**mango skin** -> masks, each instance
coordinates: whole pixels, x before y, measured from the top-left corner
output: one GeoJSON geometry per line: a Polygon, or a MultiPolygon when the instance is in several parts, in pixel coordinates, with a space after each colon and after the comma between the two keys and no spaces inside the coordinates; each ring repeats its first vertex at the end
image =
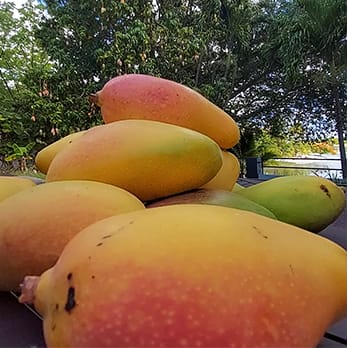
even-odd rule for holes
{"type": "Polygon", "coordinates": [[[297,226],[312,232],[318,233],[334,221],[341,213],[345,207],[346,201],[343,191],[334,183],[327,179],[316,176],[284,176],[271,179],[246,188],[237,193],[263,206],[274,213],[278,220],[297,226]]]}
{"type": "Polygon", "coordinates": [[[210,189],[199,189],[165,198],[146,204],[146,208],[151,208],[168,205],[179,204],[198,204],[217,205],[254,212],[254,213],[265,216],[270,218],[277,219],[273,213],[267,209],[260,205],[244,197],[232,192],[226,190],[210,189]]]}
{"type": "Polygon", "coordinates": [[[160,122],[144,120],[124,120],[92,128],[68,147],[57,155],[52,162],[46,177],[47,181],[68,180],[74,180],[78,179],[99,181],[120,187],[132,193],[143,201],[159,198],[197,188],[204,184],[216,175],[222,165],[222,155],[219,146],[210,138],[200,133],[181,127],[160,122]]]}
{"type": "Polygon", "coordinates": [[[36,184],[37,185],[45,183],[45,179],[40,177],[33,176],[27,175],[22,175],[18,176],[20,178],[24,178],[30,180],[36,184]]]}
{"type": "Polygon", "coordinates": [[[240,132],[238,126],[231,116],[197,92],[186,86],[170,80],[153,76],[140,74],[128,74],[116,77],[108,81],[101,90],[91,97],[91,100],[100,106],[103,119],[105,123],[128,119],[145,119],[163,122],[173,124],[195,130],[208,136],[218,143],[221,148],[226,149],[231,148],[239,142],[240,136],[240,132]]]}
{"type": "Polygon", "coordinates": [[[9,197],[19,192],[28,188],[30,188],[36,185],[33,181],[33,180],[26,178],[14,176],[0,176],[0,202],[9,197]]]}
{"type": "Polygon", "coordinates": [[[222,151],[222,155],[223,161],[222,166],[217,174],[207,183],[200,188],[205,189],[212,189],[231,190],[236,182],[240,174],[240,164],[238,159],[235,155],[231,153],[226,151],[222,151]]]}
{"type": "Polygon", "coordinates": [[[59,151],[60,151],[70,144],[76,139],[83,135],[85,131],[78,132],[72,133],[50,144],[42,149],[36,154],[35,159],[35,164],[39,171],[45,174],[47,174],[48,169],[53,159],[59,151]]]}
{"type": "Polygon", "coordinates": [[[248,212],[225,207],[201,205],[174,205],[123,214],[100,221],[84,229],[68,243],[55,266],[41,276],[35,292],[35,308],[44,316],[44,335],[48,347],[195,347],[315,347],[330,324],[344,316],[346,311],[346,250],[324,238],[287,224],[248,212]]]}
{"type": "Polygon", "coordinates": [[[66,243],[77,233],[86,226],[99,220],[113,215],[138,209],[144,209],[144,205],[136,197],[121,189],[110,185],[89,181],[63,181],[54,183],[45,183],[18,193],[8,198],[0,203],[0,291],[12,290],[17,291],[24,275],[30,273],[39,275],[54,264],[57,260],[66,243]]]}
{"type": "Polygon", "coordinates": [[[237,192],[245,188],[245,187],[241,185],[237,182],[233,185],[233,186],[231,190],[233,192],[237,192]]]}

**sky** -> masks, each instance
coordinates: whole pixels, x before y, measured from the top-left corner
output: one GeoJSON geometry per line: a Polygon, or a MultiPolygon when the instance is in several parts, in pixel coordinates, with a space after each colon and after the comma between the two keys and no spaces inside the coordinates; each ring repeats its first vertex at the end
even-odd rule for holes
{"type": "Polygon", "coordinates": [[[21,7],[22,5],[23,4],[27,1],[25,0],[5,0],[5,2],[11,2],[15,3],[17,8],[21,7]]]}
{"type": "Polygon", "coordinates": [[[28,0],[4,0],[4,2],[11,2],[15,3],[16,7],[19,8],[28,0]]]}

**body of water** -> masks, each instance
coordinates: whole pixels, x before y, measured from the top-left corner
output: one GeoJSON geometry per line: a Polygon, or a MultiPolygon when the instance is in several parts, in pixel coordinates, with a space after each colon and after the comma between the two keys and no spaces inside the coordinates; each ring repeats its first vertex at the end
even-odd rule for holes
{"type": "MultiPolygon", "coordinates": [[[[301,167],[312,168],[310,169],[302,169],[306,171],[306,175],[315,175],[331,179],[338,180],[343,179],[341,163],[339,154],[320,154],[314,153],[294,158],[274,159],[274,161],[280,162],[279,165],[282,166],[293,166],[299,169],[287,169],[293,171],[301,169],[301,167]]],[[[265,175],[272,170],[274,174],[277,173],[272,169],[276,168],[264,168],[265,175]]]]}

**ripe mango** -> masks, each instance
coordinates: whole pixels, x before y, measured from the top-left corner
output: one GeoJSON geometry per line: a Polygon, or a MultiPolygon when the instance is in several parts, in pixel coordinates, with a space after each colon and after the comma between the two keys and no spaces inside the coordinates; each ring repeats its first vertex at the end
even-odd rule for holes
{"type": "Polygon", "coordinates": [[[231,148],[237,144],[240,138],[240,134],[238,126],[231,116],[197,92],[186,86],[170,80],[153,76],[140,74],[126,74],[112,79],[107,82],[102,89],[95,94],[90,96],[90,101],[100,106],[103,119],[105,123],[128,119],[144,119],[158,121],[173,124],[198,131],[208,136],[218,143],[220,147],[226,149],[231,148]]]}
{"type": "Polygon", "coordinates": [[[193,130],[161,122],[145,120],[124,120],[94,127],[88,130],[85,134],[56,156],[52,162],[46,177],[47,181],[68,180],[82,179],[99,181],[118,186],[134,194],[143,201],[159,198],[197,188],[204,184],[216,175],[222,165],[222,155],[219,146],[210,138],[193,130]]]}
{"type": "Polygon", "coordinates": [[[345,207],[346,201],[343,191],[334,183],[327,179],[316,176],[284,176],[271,179],[246,188],[237,193],[263,206],[274,213],[278,220],[300,227],[312,232],[319,232],[329,225],[338,217],[345,207]]]}
{"type": "Polygon", "coordinates": [[[48,169],[52,161],[56,154],[74,141],[74,140],[78,138],[86,132],[84,131],[72,133],[60,139],[45,147],[36,154],[35,159],[35,164],[39,171],[45,174],[47,174],[48,169]]]}
{"type": "Polygon", "coordinates": [[[68,243],[55,266],[38,278],[25,278],[20,302],[33,303],[44,319],[44,335],[48,347],[237,347],[265,347],[269,348],[290,347],[315,347],[329,325],[343,317],[346,311],[346,251],[331,241],[293,226],[249,212],[219,206],[197,205],[173,205],[122,214],[102,220],[84,229],[68,243]]]}
{"type": "Polygon", "coordinates": [[[15,194],[0,203],[0,291],[9,290],[19,290],[19,285],[24,275],[30,273],[39,275],[45,270],[53,265],[57,260],[66,243],[79,231],[90,224],[107,217],[121,213],[139,209],[144,209],[144,205],[133,195],[117,187],[92,181],[62,181],[53,183],[45,183],[15,194]]]}
{"type": "Polygon", "coordinates": [[[234,208],[249,211],[271,218],[276,219],[275,215],[270,211],[262,206],[244,197],[232,192],[226,190],[208,189],[201,189],[175,195],[165,198],[157,200],[146,205],[147,208],[150,208],[168,205],[179,204],[199,204],[216,205],[234,208]]]}
{"type": "Polygon", "coordinates": [[[240,164],[238,159],[235,155],[231,153],[226,151],[222,151],[223,159],[222,166],[217,174],[207,183],[200,188],[207,189],[212,189],[231,190],[236,182],[240,174],[240,164]]]}
{"type": "Polygon", "coordinates": [[[16,176],[0,176],[0,202],[9,197],[21,191],[34,186],[36,185],[34,181],[30,179],[16,176]]]}

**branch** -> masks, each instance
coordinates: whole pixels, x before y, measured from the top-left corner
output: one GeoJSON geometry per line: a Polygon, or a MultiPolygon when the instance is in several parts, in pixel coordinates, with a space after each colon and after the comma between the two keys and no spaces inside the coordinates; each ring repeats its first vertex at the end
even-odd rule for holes
{"type": "Polygon", "coordinates": [[[263,76],[267,73],[264,71],[263,71],[258,75],[257,75],[246,83],[241,85],[241,87],[234,91],[232,88],[228,96],[228,101],[234,98],[242,92],[246,90],[262,80],[265,77],[263,76]]]}
{"type": "Polygon", "coordinates": [[[200,53],[200,54],[197,66],[195,77],[195,82],[194,86],[197,88],[198,87],[200,71],[202,63],[204,50],[202,49],[200,53]]]}
{"type": "Polygon", "coordinates": [[[10,96],[13,100],[15,99],[11,89],[8,85],[8,84],[0,68],[0,77],[4,85],[10,96]]]}

